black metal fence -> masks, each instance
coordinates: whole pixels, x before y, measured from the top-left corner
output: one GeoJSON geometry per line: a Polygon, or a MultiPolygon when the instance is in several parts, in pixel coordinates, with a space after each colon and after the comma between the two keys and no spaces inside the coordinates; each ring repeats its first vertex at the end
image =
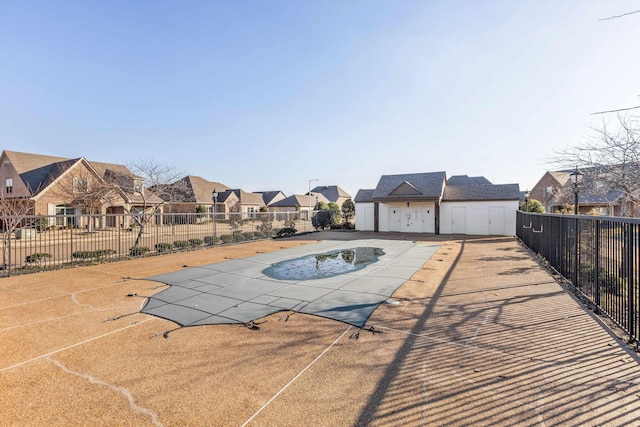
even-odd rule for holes
{"type": "Polygon", "coordinates": [[[312,230],[310,221],[300,218],[300,212],[268,212],[264,213],[221,213],[214,216],[210,213],[153,214],[133,222],[131,215],[121,214],[62,216],[25,216],[15,217],[1,216],[2,239],[0,277],[43,270],[110,260],[116,260],[162,253],[190,250],[218,245],[233,244],[252,240],[272,238],[283,228],[295,228],[299,232],[312,230]]]}
{"type": "Polygon", "coordinates": [[[602,312],[628,333],[632,341],[640,341],[640,250],[639,246],[640,226],[640,219],[589,216],[581,215],[536,214],[519,211],[517,217],[517,235],[524,244],[548,261],[551,266],[566,278],[602,312]]]}

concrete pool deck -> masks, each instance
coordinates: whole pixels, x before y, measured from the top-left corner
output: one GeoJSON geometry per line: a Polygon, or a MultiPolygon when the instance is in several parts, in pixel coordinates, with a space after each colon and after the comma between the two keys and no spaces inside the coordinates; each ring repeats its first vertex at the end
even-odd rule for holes
{"type": "Polygon", "coordinates": [[[165,426],[465,426],[472,425],[513,426],[634,426],[640,418],[640,366],[637,356],[590,312],[514,238],[404,235],[324,232],[288,239],[265,241],[0,279],[0,426],[75,426],[98,425],[165,426]],[[339,321],[298,313],[285,321],[279,313],[264,317],[257,330],[238,325],[211,325],[182,328],[162,337],[177,324],[139,311],[145,300],[168,287],[143,278],[189,268],[307,246],[321,240],[382,239],[440,246],[436,253],[392,294],[399,304],[381,304],[366,321],[378,334],[339,321]]]}

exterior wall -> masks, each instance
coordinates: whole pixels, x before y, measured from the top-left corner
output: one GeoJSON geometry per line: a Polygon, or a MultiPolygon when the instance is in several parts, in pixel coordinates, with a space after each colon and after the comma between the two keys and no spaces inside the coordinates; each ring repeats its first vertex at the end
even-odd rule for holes
{"type": "Polygon", "coordinates": [[[428,233],[435,233],[435,202],[419,202],[411,202],[409,207],[406,202],[379,203],[379,232],[405,232],[428,233]]]}
{"type": "Polygon", "coordinates": [[[22,198],[31,196],[31,192],[24,184],[22,180],[9,160],[3,157],[2,165],[0,163],[0,195],[8,199],[15,197],[22,198]],[[6,178],[11,178],[13,182],[11,195],[6,193],[6,178]]]}
{"type": "Polygon", "coordinates": [[[359,231],[374,231],[374,203],[355,203],[355,229],[359,231]]]}
{"type": "Polygon", "coordinates": [[[555,189],[560,187],[560,183],[547,171],[531,190],[529,199],[535,199],[542,203],[546,212],[553,212],[554,208],[559,205],[562,206],[562,202],[557,200],[555,196],[547,193],[546,189],[549,187],[555,189]]]}
{"type": "Polygon", "coordinates": [[[454,224],[455,215],[460,214],[461,210],[454,211],[457,208],[464,208],[465,234],[470,235],[499,235],[512,236],[516,234],[516,212],[518,209],[518,200],[511,201],[487,201],[475,202],[471,201],[455,202],[443,202],[440,209],[440,234],[452,234],[460,232],[454,224]],[[491,215],[497,215],[500,214],[500,218],[491,218],[491,215]],[[502,226],[498,226],[497,220],[502,220],[502,226]],[[502,208],[502,212],[498,214],[502,208]]]}

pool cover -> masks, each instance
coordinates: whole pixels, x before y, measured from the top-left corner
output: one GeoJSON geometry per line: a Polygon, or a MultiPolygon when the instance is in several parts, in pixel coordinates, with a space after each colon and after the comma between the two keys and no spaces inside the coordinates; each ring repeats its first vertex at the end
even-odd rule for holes
{"type": "Polygon", "coordinates": [[[362,328],[373,311],[428,261],[440,246],[408,241],[375,240],[328,241],[201,266],[145,278],[149,280],[165,283],[170,287],[149,298],[141,312],[173,321],[181,326],[240,323],[247,324],[279,311],[291,311],[329,318],[362,328]],[[278,280],[265,275],[263,271],[277,263],[314,254],[321,254],[364,246],[379,248],[385,253],[376,261],[363,268],[347,273],[319,279],[295,280],[278,280]]]}

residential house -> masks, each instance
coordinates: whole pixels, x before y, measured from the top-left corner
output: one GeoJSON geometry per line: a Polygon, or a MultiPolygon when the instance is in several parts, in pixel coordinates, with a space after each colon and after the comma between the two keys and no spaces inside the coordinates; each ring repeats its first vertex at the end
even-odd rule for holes
{"type": "Polygon", "coordinates": [[[272,204],[284,199],[286,196],[282,191],[276,190],[274,191],[259,191],[255,193],[261,194],[263,199],[264,205],[268,207],[272,204]]]}
{"type": "MultiPolygon", "coordinates": [[[[272,204],[268,208],[270,212],[282,213],[285,212],[299,212],[299,219],[307,220],[310,219],[310,212],[312,212],[316,204],[321,201],[329,203],[329,200],[325,196],[320,193],[314,194],[313,191],[311,195],[293,195],[272,204]]],[[[281,220],[286,219],[281,215],[276,214],[276,219],[281,220]]]]}
{"type": "Polygon", "coordinates": [[[352,197],[340,187],[336,185],[329,186],[316,186],[312,191],[311,189],[311,194],[321,194],[330,202],[336,202],[341,209],[343,202],[351,198],[352,197]]]}
{"type": "Polygon", "coordinates": [[[448,181],[445,172],[432,172],[394,175],[382,175],[375,189],[359,190],[354,201],[356,206],[356,229],[361,230],[385,232],[402,232],[448,234],[503,235],[515,235],[515,220],[519,197],[519,188],[518,184],[495,185],[482,177],[470,178],[463,175],[452,177],[448,181]]]}
{"type": "MultiPolygon", "coordinates": [[[[640,217],[640,211],[625,193],[626,192],[611,187],[606,183],[606,175],[610,173],[609,169],[595,168],[587,168],[580,170],[584,175],[583,182],[579,187],[579,214],[585,214],[609,216],[621,216],[640,217]]],[[[538,200],[544,207],[546,212],[553,213],[559,212],[567,205],[573,205],[575,201],[574,189],[570,176],[574,169],[554,171],[547,171],[530,191],[529,199],[538,200]]]]}
{"type": "Polygon", "coordinates": [[[263,195],[259,193],[252,193],[239,189],[229,189],[219,194],[219,203],[222,203],[226,213],[235,212],[241,213],[243,219],[254,217],[256,213],[266,206],[263,199],[263,195]]]}
{"type": "MultiPolygon", "coordinates": [[[[30,212],[36,215],[57,215],[55,226],[88,226],[80,223],[80,213],[100,214],[129,212],[134,213],[153,208],[161,208],[163,201],[146,190],[143,179],[136,176],[123,165],[91,162],[83,158],[72,159],[4,150],[0,158],[0,174],[4,182],[1,195],[4,200],[18,199],[27,200],[30,205],[30,212]]],[[[130,224],[116,224],[114,218],[102,216],[94,220],[100,222],[92,225],[104,227],[130,224]]]]}
{"type": "Polygon", "coordinates": [[[164,197],[167,204],[165,207],[165,212],[172,213],[199,213],[206,212],[207,214],[218,213],[223,213],[227,211],[226,206],[221,200],[220,195],[231,188],[219,182],[212,182],[198,176],[189,175],[171,184],[166,192],[164,197]],[[214,191],[218,194],[218,198],[214,207],[214,191]]]}

